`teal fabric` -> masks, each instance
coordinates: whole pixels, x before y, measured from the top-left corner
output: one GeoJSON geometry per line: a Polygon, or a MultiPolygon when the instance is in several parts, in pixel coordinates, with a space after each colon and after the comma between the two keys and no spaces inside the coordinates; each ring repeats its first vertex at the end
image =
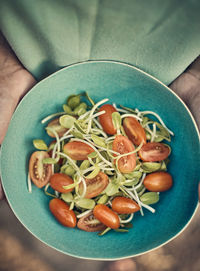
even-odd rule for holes
{"type": "Polygon", "coordinates": [[[0,23],[1,29],[19,58],[26,68],[39,80],[43,78],[64,66],[81,61],[92,60],[111,60],[120,61],[132,64],[156,77],[166,84],[171,82],[199,55],[200,49],[200,36],[199,32],[200,26],[200,0],[139,0],[128,0],[124,1],[118,0],[70,0],[0,0],[0,23]]]}

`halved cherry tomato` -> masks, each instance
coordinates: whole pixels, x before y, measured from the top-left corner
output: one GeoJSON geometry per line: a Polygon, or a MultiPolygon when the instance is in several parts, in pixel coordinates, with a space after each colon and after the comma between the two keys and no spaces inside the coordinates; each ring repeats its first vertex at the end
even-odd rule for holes
{"type": "Polygon", "coordinates": [[[32,153],[32,154],[29,161],[29,170],[30,178],[37,187],[41,188],[47,184],[52,174],[52,168],[50,164],[43,164],[42,160],[45,158],[49,158],[49,154],[45,151],[36,151],[32,153]]]}
{"type": "Polygon", "coordinates": [[[116,212],[120,214],[129,214],[134,213],[140,210],[140,206],[133,200],[129,198],[123,197],[115,197],[112,202],[112,209],[116,212]]]}
{"type": "Polygon", "coordinates": [[[99,111],[105,111],[105,114],[103,114],[99,116],[99,121],[103,128],[103,129],[107,134],[112,135],[116,134],[116,129],[114,127],[112,120],[112,114],[113,112],[117,112],[117,111],[113,106],[109,104],[104,104],[106,105],[101,106],[99,111]]]}
{"type": "Polygon", "coordinates": [[[52,175],[50,179],[50,186],[55,190],[62,193],[66,193],[70,192],[75,189],[74,188],[68,189],[64,189],[63,186],[67,186],[74,183],[74,182],[68,175],[61,173],[56,173],[52,175]]]}
{"type": "MultiPolygon", "coordinates": [[[[98,196],[107,186],[109,182],[109,178],[108,177],[105,173],[101,172],[99,172],[97,176],[95,178],[89,179],[85,179],[86,185],[87,186],[86,193],[84,197],[87,198],[92,198],[98,196]]],[[[83,186],[82,181],[79,186],[79,193],[82,194],[83,190],[83,186]]]]}
{"type": "Polygon", "coordinates": [[[56,198],[57,199],[52,199],[49,204],[49,206],[50,210],[57,220],[63,225],[67,227],[69,227],[74,228],[76,225],[76,220],[77,222],[76,216],[74,212],[75,211],[69,210],[69,206],[64,202],[60,199],[56,198]]]}
{"type": "MultiPolygon", "coordinates": [[[[126,137],[121,135],[117,135],[114,140],[113,143],[112,149],[117,152],[121,154],[123,154],[131,152],[135,149],[131,141],[126,137]]],[[[119,159],[118,163],[118,167],[121,173],[129,173],[133,171],[136,165],[136,155],[134,154],[129,154],[131,155],[124,156],[119,159]]]]}
{"type": "Polygon", "coordinates": [[[94,216],[101,222],[108,227],[115,229],[119,228],[120,224],[120,221],[118,215],[108,207],[107,206],[102,204],[99,204],[95,206],[93,212],[94,216]]]}
{"type": "Polygon", "coordinates": [[[144,128],[141,125],[134,117],[125,117],[123,123],[123,127],[125,131],[125,132],[128,137],[134,144],[138,146],[139,145],[142,143],[145,144],[146,142],[146,136],[144,128]]]}
{"type": "Polygon", "coordinates": [[[146,162],[152,162],[161,161],[167,158],[170,154],[170,149],[167,145],[160,143],[154,142],[150,142],[146,144],[142,146],[142,147],[138,152],[141,159],[146,162]]]}
{"type": "Polygon", "coordinates": [[[153,172],[155,173],[151,173],[146,176],[143,182],[144,186],[150,191],[155,192],[160,192],[168,190],[172,187],[173,183],[172,177],[169,173],[165,172],[153,172]]]}
{"type": "Polygon", "coordinates": [[[88,145],[82,142],[77,141],[73,141],[64,145],[63,151],[69,156],[74,160],[87,160],[90,153],[94,152],[93,148],[92,148],[88,145]]]}
{"type": "Polygon", "coordinates": [[[91,210],[91,212],[82,217],[78,220],[77,227],[82,230],[89,232],[94,232],[101,231],[107,228],[106,227],[106,226],[99,221],[99,220],[95,218],[93,213],[91,210]]]}
{"type": "MultiPolygon", "coordinates": [[[[63,136],[64,134],[68,129],[61,126],[59,122],[59,118],[57,118],[53,120],[48,123],[47,127],[53,128],[57,133],[59,137],[63,136]]],[[[51,131],[47,130],[47,134],[51,137],[55,138],[55,136],[51,131]]]]}

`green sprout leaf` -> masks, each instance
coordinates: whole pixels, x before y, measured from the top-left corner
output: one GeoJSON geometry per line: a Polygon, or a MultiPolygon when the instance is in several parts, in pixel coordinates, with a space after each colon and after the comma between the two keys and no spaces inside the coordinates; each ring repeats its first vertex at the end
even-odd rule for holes
{"type": "Polygon", "coordinates": [[[92,133],[91,137],[94,143],[99,146],[106,148],[105,140],[103,138],[93,134],[92,133]]]}
{"type": "Polygon", "coordinates": [[[68,115],[64,115],[60,117],[59,120],[61,126],[68,129],[72,128],[76,120],[76,118],[72,116],[68,115]]]}
{"type": "Polygon", "coordinates": [[[48,148],[46,144],[43,140],[39,139],[34,139],[33,142],[34,147],[39,150],[48,150],[48,148]]]}
{"type": "Polygon", "coordinates": [[[120,116],[119,112],[113,112],[112,115],[112,121],[114,126],[116,130],[119,130],[121,126],[121,114],[120,116]]]}

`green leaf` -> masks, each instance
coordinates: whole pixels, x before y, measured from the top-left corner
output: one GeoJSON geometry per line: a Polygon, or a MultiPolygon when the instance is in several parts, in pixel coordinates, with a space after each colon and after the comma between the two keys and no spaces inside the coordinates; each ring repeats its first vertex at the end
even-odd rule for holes
{"type": "Polygon", "coordinates": [[[39,139],[34,139],[33,142],[34,147],[39,150],[48,150],[48,148],[46,144],[43,140],[39,139]]]}
{"type": "Polygon", "coordinates": [[[167,138],[170,138],[170,135],[167,129],[160,124],[161,123],[155,122],[156,126],[159,128],[160,132],[161,135],[167,138]]]}
{"type": "Polygon", "coordinates": [[[124,174],[124,175],[126,178],[127,179],[131,179],[135,178],[140,179],[142,175],[142,172],[140,171],[132,171],[134,172],[124,174]]]}
{"type": "Polygon", "coordinates": [[[112,115],[112,120],[114,127],[116,130],[120,129],[121,125],[121,114],[120,116],[119,112],[113,112],[112,115]]]}
{"type": "Polygon", "coordinates": [[[79,108],[78,106],[76,109],[75,107],[74,113],[75,115],[80,116],[84,114],[85,112],[86,114],[86,109],[85,109],[81,107],[79,108]]]}
{"type": "Polygon", "coordinates": [[[60,117],[59,120],[60,123],[62,127],[69,129],[72,127],[73,127],[74,124],[76,120],[77,119],[72,116],[68,115],[64,115],[60,117]]]}
{"type": "Polygon", "coordinates": [[[108,151],[102,151],[101,154],[106,160],[110,161],[110,158],[107,152],[108,151]]]}
{"type": "Polygon", "coordinates": [[[76,171],[73,167],[74,166],[68,165],[67,166],[64,171],[65,174],[69,176],[73,176],[76,171]]]}
{"type": "Polygon", "coordinates": [[[45,158],[42,160],[43,164],[55,164],[59,161],[57,159],[53,158],[45,158]]]}
{"type": "Polygon", "coordinates": [[[79,168],[81,169],[79,170],[84,170],[90,167],[90,163],[89,160],[84,160],[81,164],[79,168]]]}
{"type": "Polygon", "coordinates": [[[118,177],[114,179],[115,183],[119,185],[123,185],[126,179],[125,178],[122,174],[118,174],[117,176],[118,177]]]}
{"type": "Polygon", "coordinates": [[[74,202],[73,200],[70,204],[70,206],[69,210],[73,210],[74,206],[74,202]]]}
{"type": "Polygon", "coordinates": [[[165,162],[166,161],[162,161],[160,169],[162,171],[166,171],[167,170],[167,166],[165,162]]]}
{"type": "Polygon", "coordinates": [[[77,184],[76,183],[72,183],[72,184],[65,186],[62,187],[67,190],[70,189],[71,189],[77,186],[77,184]]]}
{"type": "Polygon", "coordinates": [[[84,121],[80,120],[76,120],[74,123],[75,128],[80,132],[83,134],[85,134],[85,130],[87,129],[87,125],[85,125],[84,121]]]}
{"type": "Polygon", "coordinates": [[[91,138],[96,145],[106,148],[105,140],[103,138],[93,134],[92,133],[91,138]]]}
{"type": "Polygon", "coordinates": [[[157,203],[159,200],[159,194],[156,192],[147,192],[143,194],[140,198],[141,202],[148,205],[157,203]]]}
{"type": "Polygon", "coordinates": [[[161,163],[155,162],[143,162],[141,165],[141,167],[145,173],[148,173],[158,171],[161,167],[161,163]]]}
{"type": "Polygon", "coordinates": [[[119,192],[119,186],[115,184],[114,184],[111,182],[110,182],[104,191],[108,196],[110,196],[114,195],[119,192]]]}
{"type": "Polygon", "coordinates": [[[73,112],[69,106],[65,104],[63,104],[63,109],[65,112],[66,113],[70,115],[73,115],[73,112]]]}
{"type": "Polygon", "coordinates": [[[80,103],[80,95],[70,95],[67,100],[67,105],[72,109],[76,108],[80,103]]]}
{"type": "Polygon", "coordinates": [[[139,193],[145,188],[143,184],[141,185],[136,189],[137,193],[139,193]]]}
{"type": "Polygon", "coordinates": [[[75,138],[84,139],[84,137],[82,133],[78,131],[71,131],[71,133],[75,138]]]}
{"type": "Polygon", "coordinates": [[[130,182],[125,182],[124,185],[127,186],[132,186],[130,187],[137,185],[139,183],[140,179],[136,178],[135,178],[130,182]]]}
{"type": "Polygon", "coordinates": [[[77,205],[82,208],[87,209],[93,209],[95,205],[95,201],[92,199],[91,199],[84,198],[80,199],[76,201],[75,200],[76,205],[77,205]]]}
{"type": "Polygon", "coordinates": [[[68,203],[73,201],[73,196],[71,192],[67,192],[69,193],[62,193],[61,195],[61,199],[62,199],[66,202],[68,203]]]}
{"type": "Polygon", "coordinates": [[[146,125],[149,120],[149,118],[145,116],[145,117],[142,118],[141,126],[142,125],[144,127],[146,125]]]}
{"type": "Polygon", "coordinates": [[[105,193],[103,196],[101,196],[97,202],[99,204],[106,204],[109,198],[108,197],[105,193]]]}
{"type": "Polygon", "coordinates": [[[92,159],[97,157],[97,152],[93,151],[95,152],[90,153],[87,157],[92,158],[92,159]]]}
{"type": "Polygon", "coordinates": [[[86,112],[87,107],[86,103],[82,103],[80,104],[74,109],[73,113],[76,115],[80,116],[86,112]]]}
{"type": "Polygon", "coordinates": [[[141,197],[144,193],[146,190],[146,188],[144,186],[138,194],[139,197],[141,197]]]}
{"type": "Polygon", "coordinates": [[[53,150],[55,146],[56,142],[52,142],[49,146],[48,151],[53,150]]]}
{"type": "Polygon", "coordinates": [[[89,175],[88,174],[86,178],[88,179],[92,179],[96,177],[100,171],[100,167],[96,165],[94,166],[95,168],[89,175]]]}

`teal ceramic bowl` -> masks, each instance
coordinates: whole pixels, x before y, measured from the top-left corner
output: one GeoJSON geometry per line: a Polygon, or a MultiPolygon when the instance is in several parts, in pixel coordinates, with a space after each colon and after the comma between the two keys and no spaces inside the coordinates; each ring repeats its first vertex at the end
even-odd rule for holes
{"type": "Polygon", "coordinates": [[[198,182],[200,178],[200,150],[198,129],[190,112],[184,104],[170,89],[154,78],[130,65],[108,61],[92,61],[69,66],[59,71],[37,84],[23,99],[14,114],[2,146],[1,161],[2,180],[7,199],[14,213],[24,226],[37,238],[48,245],[66,254],[81,258],[111,260],[134,256],[147,252],[164,244],[171,240],[181,232],[189,223],[193,217],[198,204],[198,182]],[[40,138],[47,139],[44,130],[44,126],[40,122],[44,117],[54,112],[62,111],[62,105],[70,94],[82,93],[83,89],[87,91],[96,102],[105,97],[110,98],[110,102],[144,110],[152,110],[159,114],[166,124],[175,134],[170,144],[172,149],[171,160],[169,171],[173,176],[174,184],[172,189],[161,194],[159,203],[154,206],[156,210],[155,215],[145,209],[143,218],[139,213],[135,215],[132,229],[127,233],[117,233],[113,231],[100,238],[96,233],[90,233],[75,229],[66,228],[59,224],[50,213],[48,208],[49,198],[41,190],[34,186],[32,193],[28,193],[27,184],[28,163],[30,155],[34,149],[32,143],[33,138],[40,138]]]}

